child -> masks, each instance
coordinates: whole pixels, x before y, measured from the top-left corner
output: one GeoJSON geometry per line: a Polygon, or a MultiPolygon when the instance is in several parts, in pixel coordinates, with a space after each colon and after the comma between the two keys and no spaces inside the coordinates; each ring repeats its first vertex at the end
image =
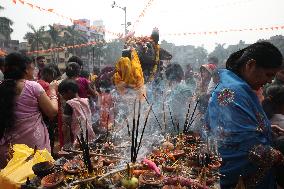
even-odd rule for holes
{"type": "MultiPolygon", "coordinates": [[[[272,126],[271,126],[274,131],[275,137],[276,138],[274,142],[275,143],[275,147],[282,152],[283,155],[284,151],[284,87],[280,85],[276,84],[272,84],[274,85],[269,86],[266,90],[265,98],[262,103],[264,109],[267,115],[271,122],[272,126]]],[[[278,185],[280,185],[283,189],[284,183],[284,176],[283,174],[284,166],[279,165],[276,171],[276,176],[278,185]]]]}
{"type": "Polygon", "coordinates": [[[79,76],[81,71],[80,68],[79,64],[78,64],[74,62],[69,62],[66,68],[66,74],[69,80],[70,79],[74,80],[77,82],[79,89],[78,93],[79,97],[84,98],[88,98],[88,95],[90,95],[93,97],[97,96],[96,95],[96,90],[92,88],[88,79],[84,78],[79,76]]]}
{"type": "Polygon", "coordinates": [[[48,64],[44,66],[41,72],[41,78],[37,81],[43,88],[49,97],[49,82],[50,84],[53,80],[57,80],[60,76],[60,72],[57,66],[53,64],[48,64]]]}
{"type": "Polygon", "coordinates": [[[93,140],[95,136],[95,134],[92,128],[91,116],[91,112],[89,104],[89,100],[86,98],[80,98],[78,94],[79,88],[76,82],[76,81],[69,79],[62,81],[59,86],[58,89],[59,92],[66,101],[66,105],[64,109],[64,113],[63,120],[66,131],[67,135],[64,140],[65,140],[64,144],[68,143],[70,140],[72,143],[76,143],[76,139],[77,137],[80,133],[81,132],[80,127],[80,123],[81,123],[84,134],[87,128],[88,132],[89,141],[93,140]]]}
{"type": "Polygon", "coordinates": [[[277,125],[282,129],[284,130],[284,87],[280,85],[270,85],[266,90],[265,98],[262,104],[265,111],[268,117],[271,121],[272,125],[277,125]]]}

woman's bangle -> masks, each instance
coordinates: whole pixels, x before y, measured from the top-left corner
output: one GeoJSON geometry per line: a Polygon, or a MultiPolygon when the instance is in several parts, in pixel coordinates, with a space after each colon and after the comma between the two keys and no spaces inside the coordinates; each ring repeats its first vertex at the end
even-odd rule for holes
{"type": "Polygon", "coordinates": [[[54,99],[58,100],[58,97],[55,95],[51,96],[50,95],[50,100],[54,99]]]}

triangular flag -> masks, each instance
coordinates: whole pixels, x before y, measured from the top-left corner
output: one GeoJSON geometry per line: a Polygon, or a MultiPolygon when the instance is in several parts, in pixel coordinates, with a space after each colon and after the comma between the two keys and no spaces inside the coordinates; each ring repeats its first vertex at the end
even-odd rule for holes
{"type": "Polygon", "coordinates": [[[41,7],[37,6],[35,7],[38,8],[41,12],[41,7]]]}
{"type": "Polygon", "coordinates": [[[27,3],[32,9],[34,5],[30,3],[27,3]]]}
{"type": "Polygon", "coordinates": [[[12,0],[14,4],[16,4],[16,0],[12,0]]]}
{"type": "Polygon", "coordinates": [[[26,3],[22,0],[17,0],[23,4],[26,3]]]}
{"type": "Polygon", "coordinates": [[[46,11],[53,12],[54,9],[49,9],[46,11]]]}

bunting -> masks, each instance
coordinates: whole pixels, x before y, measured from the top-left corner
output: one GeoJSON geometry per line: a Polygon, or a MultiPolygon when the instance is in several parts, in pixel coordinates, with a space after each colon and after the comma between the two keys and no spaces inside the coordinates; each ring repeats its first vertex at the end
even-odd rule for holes
{"type": "Polygon", "coordinates": [[[141,20],[145,15],[146,12],[149,7],[153,4],[154,0],[148,0],[148,2],[144,7],[142,11],[139,15],[135,22],[133,23],[132,27],[131,32],[134,32],[134,30],[136,27],[136,26],[141,20]]]}
{"type": "Polygon", "coordinates": [[[245,32],[262,31],[273,31],[282,30],[284,29],[284,25],[280,25],[278,26],[263,27],[247,28],[235,29],[217,30],[208,31],[190,32],[186,32],[168,33],[163,33],[160,35],[169,36],[180,36],[197,35],[216,35],[225,33],[236,32],[245,32]]]}
{"type": "MultiPolygon", "coordinates": [[[[21,3],[22,5],[26,5],[30,8],[34,9],[35,8],[40,11],[43,11],[54,14],[55,15],[64,19],[66,19],[70,21],[71,23],[79,25],[87,27],[85,26],[87,25],[80,21],[75,23],[75,21],[79,21],[77,20],[67,16],[65,16],[56,12],[53,8],[47,8],[47,9],[31,3],[26,1],[27,0],[13,0],[11,1],[15,4],[17,4],[17,1],[21,3]]],[[[109,34],[120,38],[121,37],[121,33],[117,33],[109,31],[104,28],[102,28],[93,26],[89,28],[96,30],[100,32],[104,32],[109,34]]]]}
{"type": "Polygon", "coordinates": [[[64,51],[68,49],[79,48],[80,48],[92,45],[101,44],[105,44],[105,42],[87,42],[89,43],[80,44],[65,46],[58,47],[54,48],[50,48],[45,50],[34,51],[30,51],[26,53],[29,54],[29,55],[39,53],[39,54],[42,53],[47,53],[57,51],[64,51]]]}

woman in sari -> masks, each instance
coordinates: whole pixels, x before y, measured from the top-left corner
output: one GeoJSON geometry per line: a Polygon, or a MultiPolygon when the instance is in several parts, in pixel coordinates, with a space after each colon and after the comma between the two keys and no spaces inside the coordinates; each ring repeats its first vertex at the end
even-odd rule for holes
{"type": "Polygon", "coordinates": [[[4,167],[7,163],[7,157],[9,146],[15,144],[25,144],[34,149],[35,145],[39,149],[46,149],[50,151],[50,144],[48,131],[43,121],[42,111],[50,120],[57,115],[58,106],[57,105],[57,97],[56,95],[57,85],[55,81],[50,84],[50,96],[48,97],[41,85],[34,81],[28,81],[29,75],[33,76],[34,66],[30,59],[18,53],[10,53],[5,60],[5,66],[4,79],[0,84],[0,140],[0,169],[4,167]]]}
{"type": "Polygon", "coordinates": [[[274,166],[283,163],[283,155],[278,151],[272,147],[271,134],[271,125],[265,113],[255,92],[265,84],[271,82],[276,73],[282,67],[282,56],[279,50],[274,46],[267,42],[258,42],[234,53],[230,56],[226,63],[226,69],[220,70],[219,74],[220,80],[209,101],[207,116],[208,120],[208,125],[211,130],[211,134],[218,139],[218,149],[223,161],[219,171],[225,177],[221,177],[221,187],[226,189],[235,188],[239,180],[242,175],[246,188],[271,189],[277,188],[274,176],[272,172],[274,166]]]}

